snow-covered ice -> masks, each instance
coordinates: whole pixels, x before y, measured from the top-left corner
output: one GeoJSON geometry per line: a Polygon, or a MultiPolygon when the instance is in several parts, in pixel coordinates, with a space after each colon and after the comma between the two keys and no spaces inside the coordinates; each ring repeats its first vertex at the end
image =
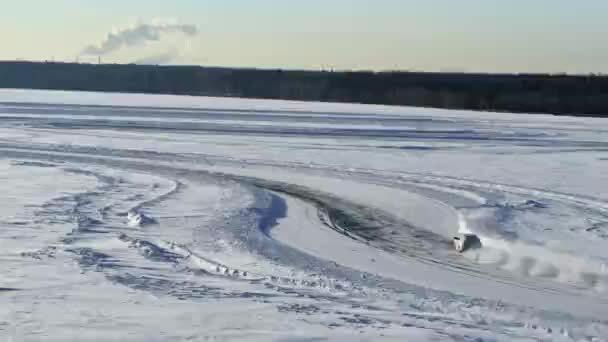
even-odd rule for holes
{"type": "Polygon", "coordinates": [[[285,341],[338,340],[351,341],[402,340],[507,341],[517,340],[608,341],[608,121],[599,119],[358,105],[155,95],[9,90],[0,91],[0,340],[136,340],[268,340],[285,341]],[[480,237],[483,247],[459,253],[452,246],[453,235],[472,233],[480,237]]]}

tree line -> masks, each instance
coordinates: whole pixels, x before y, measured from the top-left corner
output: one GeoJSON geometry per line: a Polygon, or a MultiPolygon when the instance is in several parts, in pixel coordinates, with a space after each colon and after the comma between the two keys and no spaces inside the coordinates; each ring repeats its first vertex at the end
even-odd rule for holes
{"type": "Polygon", "coordinates": [[[450,73],[345,71],[313,71],[218,68],[195,66],[159,66],[111,64],[90,64],[35,62],[0,62],[0,88],[48,89],[193,95],[197,96],[232,96],[236,97],[376,104],[498,111],[608,117],[608,76],[598,75],[495,74],[450,73]]]}

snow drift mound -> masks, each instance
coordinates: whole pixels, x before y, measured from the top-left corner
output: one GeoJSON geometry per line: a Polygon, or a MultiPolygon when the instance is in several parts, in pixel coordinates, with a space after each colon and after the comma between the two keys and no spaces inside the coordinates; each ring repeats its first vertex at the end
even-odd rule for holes
{"type": "Polygon", "coordinates": [[[136,211],[129,211],[127,214],[127,224],[131,227],[141,227],[143,226],[157,223],[156,220],[140,212],[136,211]]]}

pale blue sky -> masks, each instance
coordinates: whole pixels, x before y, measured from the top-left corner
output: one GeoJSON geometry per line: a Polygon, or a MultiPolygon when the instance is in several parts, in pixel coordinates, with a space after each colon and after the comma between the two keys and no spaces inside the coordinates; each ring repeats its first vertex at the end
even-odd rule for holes
{"type": "Polygon", "coordinates": [[[79,0],[4,0],[0,14],[0,59],[73,60],[84,47],[102,41],[113,28],[121,28],[158,18],[175,20],[179,23],[196,25],[200,33],[191,38],[170,33],[160,41],[141,46],[125,47],[103,57],[106,62],[129,62],[164,55],[170,56],[172,63],[286,68],[384,69],[522,72],[569,72],[573,73],[608,72],[608,1],[604,0],[297,0],[79,0]]]}

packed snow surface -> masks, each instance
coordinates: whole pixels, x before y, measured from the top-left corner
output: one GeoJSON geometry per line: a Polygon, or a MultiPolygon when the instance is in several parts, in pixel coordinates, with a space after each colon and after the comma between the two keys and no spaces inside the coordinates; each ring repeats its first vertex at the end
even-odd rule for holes
{"type": "Polygon", "coordinates": [[[0,90],[0,340],[90,341],[109,340],[150,341],[176,340],[373,341],[385,340],[510,341],[517,340],[608,341],[608,121],[599,119],[356,105],[194,97],[11,90],[0,90]],[[452,236],[475,233],[483,246],[460,254],[452,246],[452,236]]]}

